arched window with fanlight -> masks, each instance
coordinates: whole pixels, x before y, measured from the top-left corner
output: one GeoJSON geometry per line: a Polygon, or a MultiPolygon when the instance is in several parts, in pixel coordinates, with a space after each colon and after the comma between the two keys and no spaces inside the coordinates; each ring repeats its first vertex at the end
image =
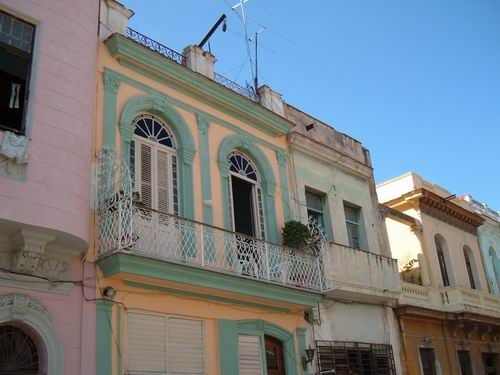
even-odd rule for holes
{"type": "Polygon", "coordinates": [[[22,329],[14,325],[8,324],[0,325],[0,374],[22,375],[37,374],[42,374],[41,369],[38,350],[33,339],[22,329]]]}
{"type": "Polygon", "coordinates": [[[140,192],[141,202],[145,207],[168,213],[179,215],[178,164],[176,150],[176,143],[172,133],[165,123],[155,116],[148,114],[141,114],[134,119],[134,134],[133,139],[130,143],[130,168],[135,191],[140,192]]]}
{"type": "Polygon", "coordinates": [[[263,239],[266,237],[264,219],[265,221],[259,174],[251,160],[245,155],[238,151],[233,151],[226,157],[229,164],[230,175],[229,188],[230,216],[232,228],[236,232],[263,239]]]}

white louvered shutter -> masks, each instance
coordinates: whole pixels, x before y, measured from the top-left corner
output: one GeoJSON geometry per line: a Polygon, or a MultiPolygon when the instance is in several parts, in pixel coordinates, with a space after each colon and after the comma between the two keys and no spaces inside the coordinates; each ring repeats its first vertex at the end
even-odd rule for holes
{"type": "Polygon", "coordinates": [[[205,374],[204,365],[203,330],[203,323],[200,321],[176,318],[168,318],[167,337],[167,341],[169,357],[169,370],[168,374],[205,374]]]}
{"type": "Polygon", "coordinates": [[[156,194],[157,198],[157,205],[155,208],[162,212],[170,212],[170,202],[169,179],[169,154],[159,149],[156,149],[156,184],[157,190],[156,194]]]}
{"type": "Polygon", "coordinates": [[[153,196],[152,175],[153,171],[152,162],[152,147],[144,143],[140,143],[140,148],[138,161],[140,173],[140,190],[142,202],[145,207],[151,208],[153,203],[152,200],[153,196]]]}
{"type": "Polygon", "coordinates": [[[258,336],[243,335],[238,335],[239,371],[240,375],[263,375],[262,359],[260,337],[258,336]]]}
{"type": "Polygon", "coordinates": [[[127,374],[141,375],[144,374],[166,374],[167,353],[166,338],[166,324],[165,317],[134,313],[127,313],[127,374]]]}

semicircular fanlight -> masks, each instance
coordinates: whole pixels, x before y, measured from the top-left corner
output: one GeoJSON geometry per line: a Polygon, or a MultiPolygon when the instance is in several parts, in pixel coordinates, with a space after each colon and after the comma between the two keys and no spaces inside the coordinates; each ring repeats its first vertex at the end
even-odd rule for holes
{"type": "Polygon", "coordinates": [[[172,135],[166,127],[160,120],[153,116],[149,115],[141,115],[135,119],[134,123],[135,125],[134,134],[152,141],[159,143],[163,145],[171,148],[175,148],[174,139],[172,135]]]}
{"type": "Polygon", "coordinates": [[[0,325],[0,374],[19,375],[39,374],[39,362],[38,351],[32,338],[21,329],[15,326],[9,325],[0,325]]]}
{"type": "Polygon", "coordinates": [[[254,181],[258,181],[258,175],[256,170],[251,161],[243,154],[235,151],[228,155],[228,161],[230,165],[230,171],[231,171],[247,178],[254,181]]]}

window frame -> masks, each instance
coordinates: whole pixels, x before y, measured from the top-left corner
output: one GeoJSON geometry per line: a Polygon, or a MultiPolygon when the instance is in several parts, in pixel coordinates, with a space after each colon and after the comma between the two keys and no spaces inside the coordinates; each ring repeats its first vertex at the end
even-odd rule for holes
{"type": "Polygon", "coordinates": [[[319,226],[323,229],[323,233],[326,234],[326,230],[325,209],[325,199],[326,195],[323,193],[306,188],[304,193],[306,205],[307,215],[308,222],[312,216],[308,213],[311,211],[316,214],[319,214],[321,218],[321,222],[317,222],[318,226],[319,226]],[[319,199],[321,210],[310,206],[308,200],[308,194],[316,197],[319,199]]]}
{"type": "Polygon", "coordinates": [[[478,290],[478,282],[474,274],[475,269],[475,263],[473,257],[472,251],[469,247],[465,245],[463,248],[464,259],[471,289],[478,290]]]}
{"type": "Polygon", "coordinates": [[[419,360],[422,375],[437,375],[436,358],[436,352],[434,348],[430,347],[419,347],[419,356],[420,362],[419,360]],[[423,352],[427,352],[432,353],[432,360],[433,358],[432,365],[432,373],[430,374],[424,372],[423,356],[422,354],[423,352]]]}
{"type": "Polygon", "coordinates": [[[349,246],[356,249],[361,250],[365,247],[362,228],[363,230],[362,224],[362,209],[361,207],[345,201],[343,203],[344,213],[344,217],[346,225],[347,237],[349,246]],[[348,208],[354,210],[356,217],[357,221],[355,222],[347,218],[346,209],[348,208]],[[358,242],[358,246],[355,246],[350,229],[350,227],[355,227],[357,232],[358,242]]]}
{"type": "Polygon", "coordinates": [[[29,53],[19,48],[0,41],[0,48],[19,54],[28,59],[26,70],[26,74],[23,105],[23,111],[19,130],[8,126],[0,125],[0,132],[9,131],[18,135],[27,135],[29,130],[29,119],[31,115],[32,108],[29,104],[31,100],[31,89],[34,79],[34,63],[38,50],[38,25],[36,21],[18,14],[14,14],[11,10],[0,7],[0,12],[20,22],[28,25],[33,28],[29,53]]]}

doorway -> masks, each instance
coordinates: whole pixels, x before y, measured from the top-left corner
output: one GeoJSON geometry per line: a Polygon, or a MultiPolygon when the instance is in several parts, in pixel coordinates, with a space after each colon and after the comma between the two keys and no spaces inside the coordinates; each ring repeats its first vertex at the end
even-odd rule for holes
{"type": "Polygon", "coordinates": [[[253,192],[254,184],[253,184],[235,176],[231,176],[231,183],[233,203],[234,231],[240,233],[253,237],[255,236],[254,213],[254,207],[253,192]]]}
{"type": "Polygon", "coordinates": [[[283,346],[282,342],[275,338],[271,336],[265,335],[265,347],[267,370],[267,375],[285,375],[284,357],[283,346]]]}

